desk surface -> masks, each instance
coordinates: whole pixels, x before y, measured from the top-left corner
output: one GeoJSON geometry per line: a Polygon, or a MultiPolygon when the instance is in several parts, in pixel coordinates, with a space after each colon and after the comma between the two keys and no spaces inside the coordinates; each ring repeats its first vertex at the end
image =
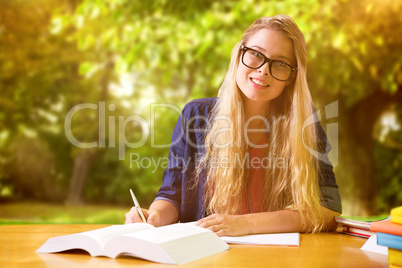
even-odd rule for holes
{"type": "MultiPolygon", "coordinates": [[[[360,250],[361,246],[365,243],[367,239],[330,232],[332,233],[302,234],[300,247],[289,247],[230,245],[230,250],[179,266],[181,267],[268,267],[314,267],[389,267],[387,256],[360,250]]],[[[174,267],[170,265],[164,265],[129,257],[124,257],[113,259],[102,257],[92,257],[84,252],[49,254],[38,254],[34,252],[50,237],[75,233],[104,227],[107,225],[61,225],[6,225],[0,226],[0,267],[7,267],[72,267],[76,266],[83,267],[124,267],[131,266],[174,267]]]]}

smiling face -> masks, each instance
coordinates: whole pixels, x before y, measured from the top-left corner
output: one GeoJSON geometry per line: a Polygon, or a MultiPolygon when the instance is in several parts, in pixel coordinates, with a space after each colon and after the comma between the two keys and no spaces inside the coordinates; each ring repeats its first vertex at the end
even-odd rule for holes
{"type": "MultiPolygon", "coordinates": [[[[286,86],[290,83],[292,79],[285,81],[279,81],[272,77],[269,71],[269,62],[266,63],[258,69],[251,69],[244,65],[240,60],[236,75],[236,81],[238,86],[243,94],[242,95],[252,101],[259,102],[268,102],[274,99],[280,95],[286,86]]],[[[270,59],[274,60],[278,60],[293,66],[296,66],[296,62],[293,51],[293,45],[290,39],[289,39],[276,30],[262,29],[259,30],[248,39],[244,45],[261,53],[270,59]]]]}

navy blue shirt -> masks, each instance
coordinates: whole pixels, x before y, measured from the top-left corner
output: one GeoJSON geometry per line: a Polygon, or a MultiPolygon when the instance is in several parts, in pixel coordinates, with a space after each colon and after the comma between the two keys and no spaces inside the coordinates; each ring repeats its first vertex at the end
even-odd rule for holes
{"type": "MultiPolygon", "coordinates": [[[[195,221],[200,219],[205,215],[204,200],[204,187],[206,180],[206,175],[205,171],[200,174],[198,184],[194,185],[194,179],[196,175],[196,168],[198,162],[205,153],[204,142],[212,109],[217,101],[217,97],[211,98],[196,99],[186,104],[180,115],[173,132],[171,146],[169,152],[168,168],[163,172],[163,182],[157,195],[155,200],[166,200],[172,203],[176,208],[179,213],[179,221],[184,222],[195,221]]],[[[323,199],[322,205],[333,211],[341,212],[341,201],[332,166],[329,161],[325,153],[326,161],[319,161],[321,173],[320,177],[319,184],[323,199]]],[[[319,124],[318,132],[320,140],[320,144],[325,144],[324,149],[328,152],[328,146],[330,146],[325,133],[319,124]]]]}

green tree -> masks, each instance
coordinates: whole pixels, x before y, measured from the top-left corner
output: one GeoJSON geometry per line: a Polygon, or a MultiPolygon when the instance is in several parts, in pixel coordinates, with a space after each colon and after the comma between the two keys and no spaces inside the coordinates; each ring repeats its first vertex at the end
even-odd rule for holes
{"type": "MultiPolygon", "coordinates": [[[[62,109],[65,94],[77,85],[76,63],[78,56],[63,38],[59,38],[49,33],[49,24],[52,17],[52,11],[58,8],[56,1],[42,1],[0,1],[0,8],[0,118],[2,175],[0,179],[1,185],[10,184],[15,186],[16,194],[30,198],[47,199],[56,200],[63,196],[62,191],[55,182],[59,179],[63,180],[63,172],[57,169],[54,153],[66,153],[57,150],[65,147],[62,118],[62,109]]],[[[68,161],[64,156],[63,160],[68,161]]]]}
{"type": "Polygon", "coordinates": [[[341,194],[344,201],[344,212],[350,215],[379,213],[376,206],[376,197],[380,188],[387,188],[388,185],[379,185],[376,181],[374,151],[374,126],[383,112],[393,104],[402,102],[402,56],[399,49],[402,45],[402,19],[398,14],[402,6],[402,1],[334,1],[310,19],[314,23],[309,31],[308,42],[311,57],[309,78],[313,87],[313,94],[322,106],[339,99],[339,166],[336,170],[337,180],[341,187],[341,194]],[[315,23],[319,25],[316,29],[315,23]]]}

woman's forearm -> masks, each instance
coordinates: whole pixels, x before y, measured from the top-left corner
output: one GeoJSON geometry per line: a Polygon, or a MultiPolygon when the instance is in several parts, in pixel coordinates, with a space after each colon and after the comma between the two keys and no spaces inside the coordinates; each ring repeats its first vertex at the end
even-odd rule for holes
{"type": "MultiPolygon", "coordinates": [[[[308,221],[303,227],[301,216],[299,211],[295,210],[279,210],[281,211],[266,212],[243,215],[247,218],[247,220],[250,224],[250,233],[269,233],[292,232],[306,232],[311,230],[315,227],[308,221]]],[[[331,231],[337,229],[337,224],[334,219],[334,217],[339,215],[339,213],[328,209],[322,206],[322,210],[324,223],[322,231],[331,231]]]]}
{"type": "MultiPolygon", "coordinates": [[[[303,227],[300,212],[293,210],[282,210],[280,211],[254,213],[242,215],[213,214],[205,218],[199,220],[196,225],[209,229],[220,236],[235,236],[252,234],[269,233],[296,232],[304,232],[311,231],[315,227],[310,223],[304,226],[303,227]]],[[[336,230],[337,225],[333,217],[340,214],[325,208],[321,207],[324,218],[324,226],[322,231],[336,230]]]]}
{"type": "Polygon", "coordinates": [[[160,221],[157,225],[166,225],[178,222],[179,218],[179,214],[176,208],[171,202],[164,200],[155,200],[151,205],[149,209],[149,211],[151,214],[154,210],[158,215],[159,213],[160,221]]]}

